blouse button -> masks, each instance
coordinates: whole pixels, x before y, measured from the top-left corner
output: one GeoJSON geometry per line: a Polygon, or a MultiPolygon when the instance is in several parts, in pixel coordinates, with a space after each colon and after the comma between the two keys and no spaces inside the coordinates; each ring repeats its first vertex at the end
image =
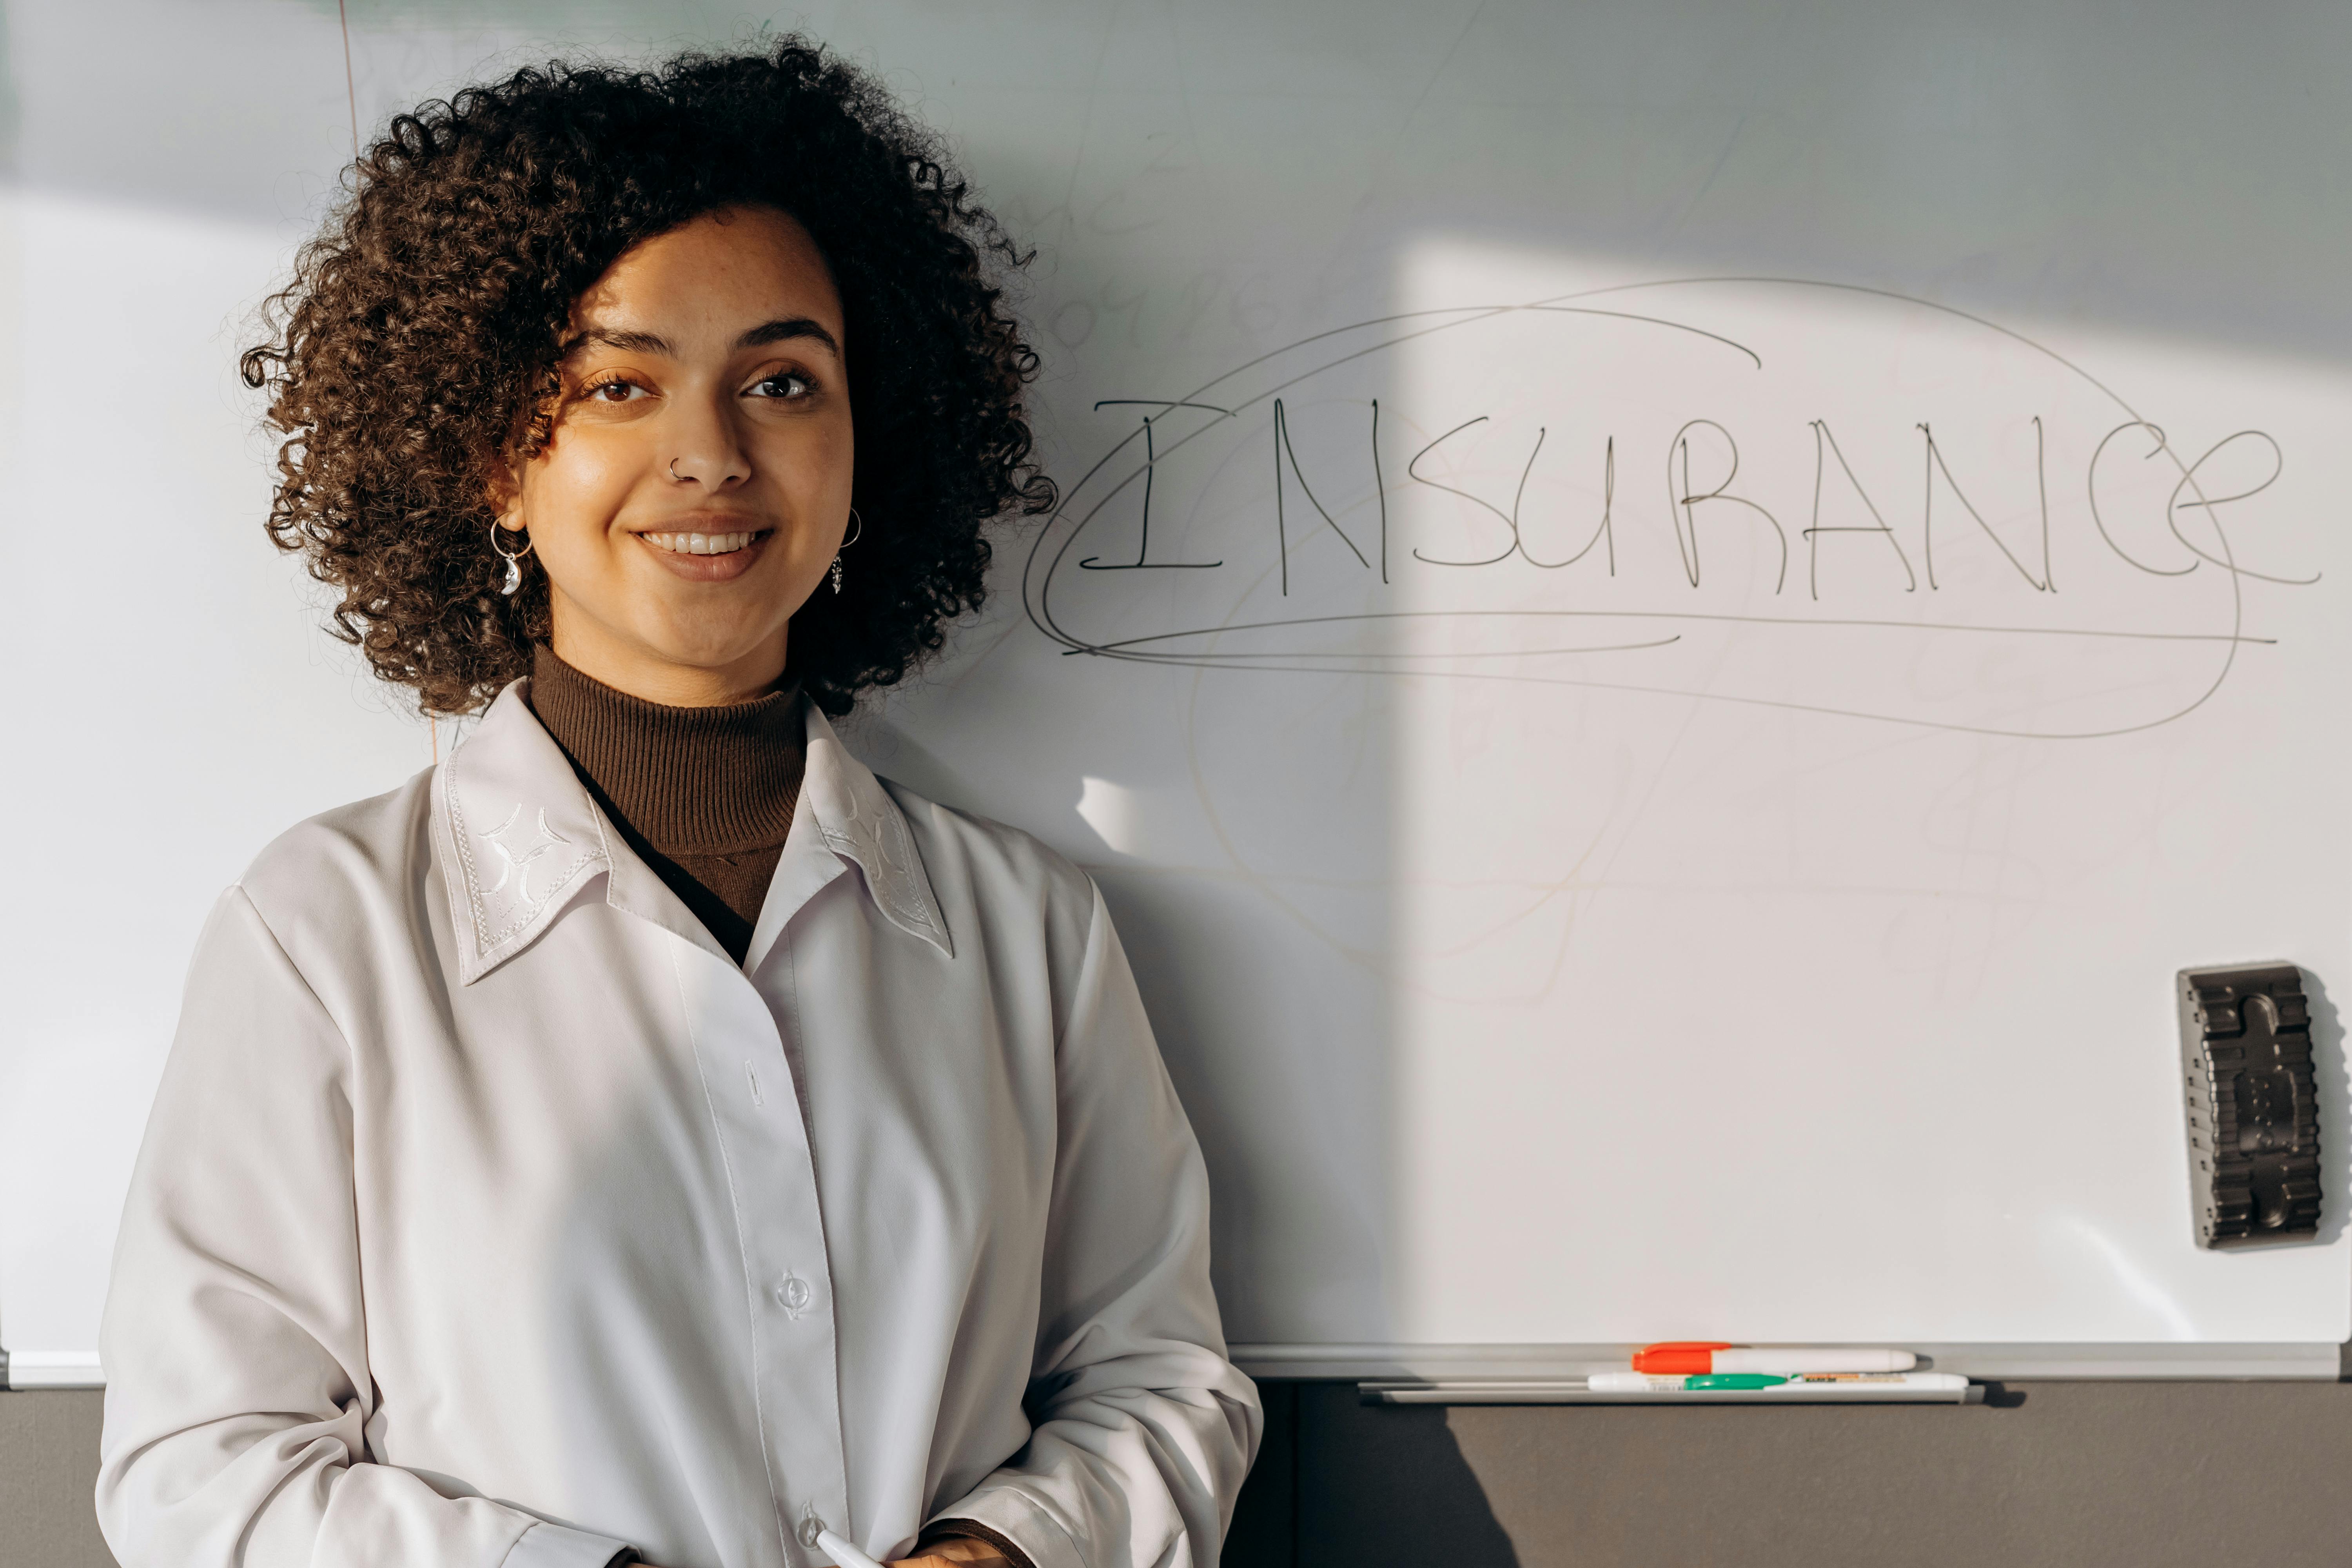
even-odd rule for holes
{"type": "Polygon", "coordinates": [[[813,1297],[813,1290],[808,1282],[794,1274],[788,1273],[784,1282],[774,1290],[775,1298],[790,1318],[797,1320],[809,1309],[813,1297]]]}

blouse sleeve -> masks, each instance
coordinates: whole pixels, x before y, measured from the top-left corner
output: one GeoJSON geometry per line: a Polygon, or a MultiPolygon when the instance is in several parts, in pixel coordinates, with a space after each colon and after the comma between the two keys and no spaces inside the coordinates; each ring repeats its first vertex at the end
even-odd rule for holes
{"type": "Polygon", "coordinates": [[[1158,1051],[1129,968],[1097,889],[1085,952],[1059,1043],[1059,1141],[1044,1268],[1041,1327],[1027,1403],[1037,1424],[1026,1447],[967,1496],[938,1510],[940,1521],[972,1521],[1017,1543],[1036,1568],[1081,1568],[1109,1563],[1214,1568],[1236,1496],[1261,1437],[1262,1415],[1255,1384],[1228,1361],[1209,1272],[1209,1190],[1202,1156],[1158,1051]]]}
{"type": "Polygon", "coordinates": [[[218,903],[197,946],[178,1030],[131,1180],[100,1332],[107,1386],[97,1511],[107,1541],[124,1568],[604,1568],[625,1543],[563,1528],[486,1499],[445,1497],[415,1473],[368,1460],[363,1433],[373,1405],[360,1284],[348,1048],[341,1034],[240,888],[218,903]]]}

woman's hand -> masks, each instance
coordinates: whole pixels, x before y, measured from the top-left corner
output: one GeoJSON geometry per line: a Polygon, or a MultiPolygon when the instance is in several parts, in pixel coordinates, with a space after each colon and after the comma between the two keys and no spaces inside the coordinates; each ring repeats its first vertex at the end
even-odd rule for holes
{"type": "MultiPolygon", "coordinates": [[[[912,1558],[892,1560],[885,1568],[1012,1568],[1007,1560],[982,1542],[952,1542],[923,1549],[922,1554],[912,1558]],[[973,1548],[968,1553],[964,1547],[973,1548]]],[[[658,1568],[654,1564],[640,1562],[635,1568],[658,1568]]]]}
{"type": "Polygon", "coordinates": [[[950,1537],[919,1546],[917,1556],[894,1561],[886,1568],[1012,1568],[1012,1564],[998,1550],[984,1541],[963,1537],[950,1537]]]}
{"type": "MultiPolygon", "coordinates": [[[[885,1568],[1013,1568],[1009,1561],[986,1542],[967,1538],[948,1538],[919,1547],[918,1555],[904,1559],[892,1560],[885,1568]]],[[[658,1568],[640,1560],[635,1568],[658,1568]]]]}

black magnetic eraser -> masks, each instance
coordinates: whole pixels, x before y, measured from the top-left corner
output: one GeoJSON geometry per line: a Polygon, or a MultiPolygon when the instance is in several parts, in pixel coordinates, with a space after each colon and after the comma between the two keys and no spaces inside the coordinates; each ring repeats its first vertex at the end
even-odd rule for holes
{"type": "Polygon", "coordinates": [[[2181,971],[2178,976],[2181,1052],[2188,1112],[2192,1212],[2199,1245],[2210,1248],[2237,1248],[2311,1240],[2320,1225],[2321,1194],[2316,1100],[2307,1006],[2299,968],[2281,963],[2181,971]]]}

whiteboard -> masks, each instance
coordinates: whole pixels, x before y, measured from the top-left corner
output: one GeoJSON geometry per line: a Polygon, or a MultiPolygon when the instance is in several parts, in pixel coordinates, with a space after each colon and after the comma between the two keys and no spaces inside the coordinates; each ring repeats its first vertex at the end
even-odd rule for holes
{"type": "Polygon", "coordinates": [[[292,819],[397,784],[446,744],[318,632],[317,595],[260,538],[269,454],[231,362],[363,123],[481,73],[563,49],[635,56],[803,24],[860,57],[956,141],[987,200],[1041,251],[1022,299],[1047,362],[1033,410],[1064,511],[1000,542],[993,604],[942,664],[856,722],[852,743],[914,788],[1040,833],[1104,885],[1213,1170],[1220,1299],[1251,1364],[1338,1371],[1503,1363],[1660,1336],[2065,1347],[2284,1347],[2352,1338],[2342,1036],[2326,985],[2347,983],[2343,456],[2352,328],[2332,289],[2352,221],[2346,16],[2294,4],[2227,26],[2183,5],[2119,33],[2088,4],[1993,14],[1845,3],[1791,16],[1697,5],[990,8],[352,4],[349,56],[333,5],[142,2],[100,14],[58,3],[8,11],[15,174],[0,196],[11,659],[16,848],[0,1040],[0,1332],[15,1382],[88,1378],[112,1227],[195,930],[216,890],[292,819]],[[2283,957],[2315,974],[2329,1203],[2319,1245],[2222,1256],[2192,1246],[2169,985],[2179,966],[2283,957]]]}

